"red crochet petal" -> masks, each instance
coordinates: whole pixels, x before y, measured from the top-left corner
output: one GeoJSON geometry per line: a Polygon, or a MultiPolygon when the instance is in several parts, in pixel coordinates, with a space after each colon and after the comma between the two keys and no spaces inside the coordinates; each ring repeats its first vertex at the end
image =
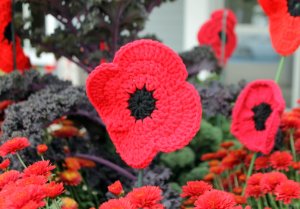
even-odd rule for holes
{"type": "MultiPolygon", "coordinates": [[[[189,143],[200,127],[201,116],[202,112],[199,95],[195,88],[184,80],[186,72],[181,60],[175,52],[159,43],[149,40],[139,40],[125,46],[117,53],[113,63],[109,64],[103,64],[96,68],[90,75],[87,81],[87,93],[90,100],[107,126],[107,129],[117,151],[125,162],[129,165],[135,168],[143,168],[149,165],[152,160],[159,151],[169,152],[183,147],[189,143]],[[130,101],[137,92],[147,91],[143,93],[149,96],[150,92],[155,102],[155,107],[150,114],[141,119],[136,116],[129,105],[130,101]],[[152,59],[148,56],[148,52],[153,55],[152,59]],[[175,68],[177,71],[173,72],[175,68]]],[[[142,98],[140,94],[139,98],[138,102],[142,98]]]]}
{"type": "Polygon", "coordinates": [[[258,0],[259,3],[264,11],[267,15],[271,15],[274,14],[280,10],[284,9],[286,7],[287,3],[287,1],[285,0],[258,0]]]}
{"type": "Polygon", "coordinates": [[[169,76],[177,80],[185,80],[187,77],[187,72],[184,65],[182,61],[176,53],[169,48],[160,43],[156,41],[148,40],[138,40],[133,42],[126,45],[126,47],[122,47],[116,54],[113,62],[118,64],[123,70],[130,70],[131,66],[137,63],[141,62],[145,63],[146,62],[159,64],[161,67],[160,72],[166,74],[170,74],[169,76]]]}
{"type": "Polygon", "coordinates": [[[280,123],[280,119],[285,107],[285,103],[280,89],[277,84],[273,81],[269,80],[258,80],[248,84],[246,88],[242,91],[237,100],[234,107],[232,115],[233,121],[232,119],[231,131],[233,135],[239,139],[241,143],[245,145],[249,150],[257,152],[261,152],[265,154],[269,154],[274,146],[275,139],[280,123]],[[256,130],[255,125],[254,118],[254,113],[251,109],[262,103],[265,103],[271,105],[272,112],[265,122],[266,126],[265,130],[256,130]]]}

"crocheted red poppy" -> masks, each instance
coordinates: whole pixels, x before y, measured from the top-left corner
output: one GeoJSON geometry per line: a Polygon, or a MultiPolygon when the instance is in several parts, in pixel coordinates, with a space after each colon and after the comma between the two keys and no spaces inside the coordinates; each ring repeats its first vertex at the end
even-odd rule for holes
{"type": "Polygon", "coordinates": [[[128,44],[121,48],[116,54],[113,63],[103,64],[97,67],[89,76],[87,82],[87,95],[105,123],[108,131],[117,151],[125,162],[129,165],[135,168],[143,168],[149,165],[158,151],[171,152],[184,147],[189,143],[199,129],[201,119],[202,111],[199,94],[192,85],[186,82],[187,72],[183,63],[179,56],[169,48],[158,42],[150,40],[139,40],[128,44]]]}
{"type": "Polygon", "coordinates": [[[211,14],[211,19],[206,22],[200,29],[198,33],[198,40],[201,45],[210,45],[213,49],[220,62],[224,64],[228,61],[227,60],[232,54],[237,44],[237,37],[234,31],[237,22],[236,18],[234,14],[231,10],[225,9],[227,10],[218,10],[211,14]],[[225,32],[225,47],[224,60],[222,60],[222,38],[225,32]],[[226,12],[226,31],[227,32],[223,31],[223,25],[225,21],[224,14],[226,12]]]}
{"type": "MultiPolygon", "coordinates": [[[[0,3],[0,11],[2,11],[0,15],[0,55],[1,53],[0,60],[0,72],[2,71],[6,73],[9,73],[13,71],[13,46],[12,42],[11,23],[12,19],[11,18],[11,0],[2,0],[0,3]]],[[[21,44],[21,42],[20,38],[16,35],[15,34],[16,50],[16,55],[17,69],[22,72],[23,71],[29,69],[31,66],[29,58],[24,54],[21,44]]]]}
{"type": "Polygon", "coordinates": [[[300,4],[299,0],[259,0],[259,2],[267,16],[269,17],[269,28],[271,36],[271,39],[273,46],[278,53],[284,56],[292,54],[296,50],[300,44],[300,4]]]}
{"type": "Polygon", "coordinates": [[[285,103],[280,89],[274,81],[270,80],[258,80],[248,84],[238,97],[233,110],[232,117],[231,133],[243,144],[251,151],[260,152],[264,154],[269,154],[274,145],[275,139],[280,123],[280,119],[285,107],[285,103]]]}

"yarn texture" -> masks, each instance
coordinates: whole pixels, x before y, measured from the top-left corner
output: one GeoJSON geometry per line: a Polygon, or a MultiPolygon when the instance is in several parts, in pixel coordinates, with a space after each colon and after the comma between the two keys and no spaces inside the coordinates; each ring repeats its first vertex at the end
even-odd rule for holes
{"type": "Polygon", "coordinates": [[[89,76],[87,82],[87,93],[88,97],[106,125],[109,135],[122,159],[130,166],[134,168],[144,168],[148,166],[158,152],[171,152],[182,148],[188,144],[199,130],[202,114],[202,108],[199,94],[193,86],[185,81],[187,77],[187,71],[180,57],[171,49],[159,42],[150,40],[142,39],[128,44],[122,47],[116,54],[112,63],[104,63],[97,67],[89,76]]]}
{"type": "Polygon", "coordinates": [[[300,2],[295,0],[259,0],[260,5],[269,19],[269,29],[271,37],[272,44],[277,53],[282,54],[280,55],[286,56],[291,54],[296,51],[300,44],[300,2]]]}
{"type": "Polygon", "coordinates": [[[285,107],[285,103],[279,86],[273,80],[258,80],[248,84],[238,97],[233,110],[232,117],[231,133],[245,146],[250,150],[256,152],[261,152],[264,154],[269,154],[274,146],[275,140],[280,124],[280,119],[285,107]]]}
{"type": "Polygon", "coordinates": [[[225,49],[224,60],[222,60],[222,37],[224,32],[223,29],[223,24],[224,14],[225,10],[218,10],[212,13],[211,17],[200,29],[198,33],[198,40],[200,45],[208,45],[212,47],[219,61],[226,63],[231,56],[235,49],[237,44],[237,37],[234,30],[237,22],[237,20],[234,14],[231,10],[226,9],[227,14],[226,17],[226,24],[225,45],[225,49]]]}

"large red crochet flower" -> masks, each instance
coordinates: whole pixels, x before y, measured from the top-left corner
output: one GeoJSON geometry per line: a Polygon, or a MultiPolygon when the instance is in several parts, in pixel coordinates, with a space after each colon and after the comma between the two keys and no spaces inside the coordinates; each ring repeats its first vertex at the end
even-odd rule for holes
{"type": "MultiPolygon", "coordinates": [[[[0,72],[2,71],[6,73],[9,73],[13,71],[13,47],[12,40],[11,21],[12,23],[11,12],[11,0],[1,0],[0,5],[0,11],[2,11],[0,15],[0,52],[1,56],[0,57],[0,72]]],[[[17,69],[22,72],[23,71],[29,69],[31,66],[29,58],[24,54],[21,44],[21,40],[15,33],[16,51],[16,59],[17,69]]]]}
{"type": "Polygon", "coordinates": [[[150,40],[139,40],[128,44],[120,49],[116,54],[113,63],[103,64],[97,67],[90,75],[87,81],[87,95],[105,123],[108,131],[117,151],[125,162],[129,165],[135,168],[143,168],[149,165],[158,151],[171,152],[184,147],[189,143],[199,129],[201,119],[202,111],[199,94],[192,85],[186,82],[187,72],[183,63],[179,56],[169,48],[158,42],[150,40]]]}
{"type": "Polygon", "coordinates": [[[297,49],[300,44],[300,2],[297,0],[259,0],[259,2],[267,16],[269,17],[269,28],[271,36],[271,39],[273,46],[278,53],[282,55],[289,55],[293,53],[297,49]]]}
{"type": "Polygon", "coordinates": [[[213,49],[221,64],[226,64],[227,60],[232,54],[237,44],[237,37],[234,31],[237,20],[233,12],[227,9],[225,10],[216,10],[211,16],[211,19],[206,22],[200,29],[198,33],[198,40],[201,45],[210,45],[213,49]],[[224,60],[222,60],[222,40],[225,41],[224,60]],[[226,21],[226,28],[225,26],[226,31],[223,31],[223,25],[226,21]],[[223,36],[226,38],[223,40],[223,36]]]}
{"type": "Polygon", "coordinates": [[[261,152],[264,154],[269,154],[274,147],[275,139],[280,123],[280,119],[285,107],[285,103],[280,89],[274,81],[270,80],[258,80],[248,84],[239,96],[235,104],[232,115],[232,119],[231,132],[238,140],[250,150],[256,152],[261,152]]]}

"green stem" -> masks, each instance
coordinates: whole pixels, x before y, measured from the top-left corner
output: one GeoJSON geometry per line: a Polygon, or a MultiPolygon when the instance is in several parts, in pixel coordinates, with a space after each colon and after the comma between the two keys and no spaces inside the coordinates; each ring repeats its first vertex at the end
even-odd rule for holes
{"type": "Polygon", "coordinates": [[[41,157],[42,161],[44,161],[45,160],[42,154],[41,157]]]}
{"type": "Polygon", "coordinates": [[[294,131],[293,128],[290,132],[290,144],[293,157],[294,161],[297,162],[297,157],[295,149],[294,135],[294,131]]]}
{"type": "Polygon", "coordinates": [[[281,75],[284,68],[285,57],[283,55],[280,60],[278,68],[276,73],[275,82],[278,84],[280,80],[281,75]]]}
{"type": "Polygon", "coordinates": [[[269,207],[267,199],[265,195],[264,194],[263,199],[264,205],[265,207],[269,207]]]}
{"type": "Polygon", "coordinates": [[[141,168],[138,172],[138,178],[137,187],[142,187],[143,185],[143,173],[144,173],[142,169],[141,168]]]}
{"type": "Polygon", "coordinates": [[[268,195],[272,208],[273,209],[279,209],[273,197],[270,193],[266,194],[268,195]]]}
{"type": "Polygon", "coordinates": [[[262,203],[261,198],[258,198],[257,205],[258,205],[258,209],[262,209],[262,203]]]}
{"type": "MultiPolygon", "coordinates": [[[[252,156],[251,162],[247,173],[246,182],[248,179],[251,175],[253,171],[254,163],[256,159],[257,153],[254,153],[253,158],[252,156]]],[[[245,191],[247,183],[243,186],[245,187],[243,189],[242,196],[246,195],[245,194],[245,191]]]]}
{"type": "Polygon", "coordinates": [[[216,178],[220,187],[220,189],[224,191],[224,189],[221,178],[218,174],[216,178]]]}
{"type": "Polygon", "coordinates": [[[57,202],[55,198],[54,200],[53,200],[55,205],[57,209],[61,209],[61,208],[57,202]]]}
{"type": "Polygon", "coordinates": [[[21,157],[17,152],[16,155],[18,159],[24,168],[28,168],[27,167],[21,157]]]}

